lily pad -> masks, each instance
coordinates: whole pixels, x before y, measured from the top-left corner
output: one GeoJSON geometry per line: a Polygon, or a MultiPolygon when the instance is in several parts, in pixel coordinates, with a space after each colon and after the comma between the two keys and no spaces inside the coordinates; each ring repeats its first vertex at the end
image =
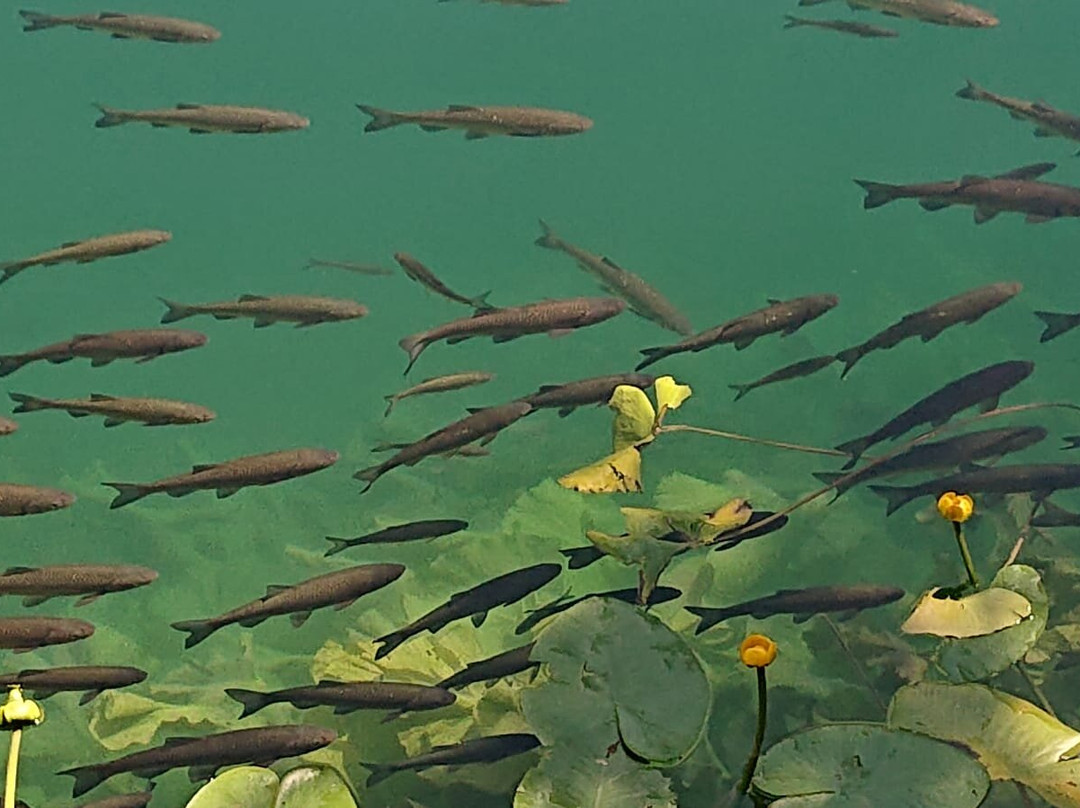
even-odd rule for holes
{"type": "Polygon", "coordinates": [[[279,786],[279,777],[272,771],[263,767],[244,766],[227,770],[200,788],[187,804],[187,808],[274,808],[279,786]]]}
{"type": "Polygon", "coordinates": [[[923,683],[902,687],[894,696],[889,710],[888,721],[891,726],[913,730],[950,742],[962,744],[973,750],[994,780],[1015,780],[1031,788],[1056,808],[1078,808],[1080,800],[1080,733],[1025,700],[980,684],[923,683]]]}
{"type": "Polygon", "coordinates": [[[952,638],[966,638],[989,635],[1016,625],[1032,615],[1032,605],[1022,594],[1000,587],[992,587],[958,599],[937,596],[939,588],[932,589],[922,596],[900,629],[907,634],[927,634],[952,638]]]}
{"type": "Polygon", "coordinates": [[[282,778],[273,808],[357,808],[357,803],[348,785],[338,773],[331,768],[307,766],[292,770],[282,778]]]}
{"type": "Polygon", "coordinates": [[[552,751],[527,773],[517,788],[512,808],[625,808],[629,806],[648,806],[652,808],[676,808],[677,803],[667,778],[658,771],[637,763],[620,751],[607,758],[595,759],[579,755],[569,750],[557,748],[552,751]]]}
{"type": "Polygon", "coordinates": [[[629,604],[607,599],[590,599],[560,614],[539,636],[531,658],[547,663],[548,678],[522,692],[525,717],[545,746],[570,749],[583,758],[605,759],[611,746],[620,742],[636,757],[659,765],[674,765],[689,755],[702,736],[709,715],[711,696],[707,677],[698,658],[682,638],[658,620],[629,604]]]}
{"type": "Polygon", "coordinates": [[[981,681],[996,675],[1024,657],[1034,646],[1045,628],[1048,614],[1048,599],[1039,574],[1035,569],[1024,565],[1009,565],[1000,570],[991,583],[991,587],[1004,588],[1020,594],[1030,602],[1032,609],[1031,616],[1016,625],[986,636],[945,641],[937,653],[938,664],[951,682],[981,681]]]}
{"type": "Polygon", "coordinates": [[[869,723],[841,723],[802,730],[787,737],[769,749],[761,759],[753,783],[753,791],[771,800],[772,808],[839,808],[843,806],[933,806],[937,808],[976,808],[988,793],[990,781],[985,769],[967,752],[926,736],[869,723]]]}

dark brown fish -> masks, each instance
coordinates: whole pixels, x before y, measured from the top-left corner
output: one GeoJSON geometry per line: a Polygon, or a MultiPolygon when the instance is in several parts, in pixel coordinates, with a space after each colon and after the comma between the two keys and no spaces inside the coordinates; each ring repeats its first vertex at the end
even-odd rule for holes
{"type": "Polygon", "coordinates": [[[373,771],[366,781],[366,787],[371,788],[396,773],[403,771],[415,771],[442,765],[448,766],[475,763],[490,763],[528,752],[540,746],[540,740],[532,734],[508,734],[476,738],[449,745],[433,747],[428,753],[393,763],[378,764],[366,762],[360,764],[373,771]]]}
{"type": "Polygon", "coordinates": [[[105,415],[104,426],[113,427],[129,422],[137,422],[149,426],[184,425],[207,423],[217,417],[213,411],[201,406],[184,402],[161,399],[116,397],[97,393],[91,395],[89,399],[48,399],[15,392],[8,394],[18,405],[13,412],[22,413],[49,410],[65,411],[74,418],[95,415],[105,415]]]}
{"type": "Polygon", "coordinates": [[[337,610],[347,608],[362,596],[378,590],[397,580],[406,570],[401,564],[369,564],[351,567],[318,576],[293,585],[272,585],[267,587],[266,595],[215,617],[206,619],[183,621],[172,624],[172,628],[189,633],[184,648],[191,648],[222,628],[235,624],[252,628],[272,616],[290,615],[290,621],[294,627],[301,627],[316,609],[332,606],[337,610]]]}
{"type": "Polygon", "coordinates": [[[1040,138],[1053,137],[1062,137],[1080,143],[1080,117],[1057,109],[1041,101],[1030,101],[998,95],[979,86],[969,79],[964,87],[955,93],[960,98],[991,103],[1004,109],[1015,119],[1028,121],[1036,126],[1035,136],[1040,138]]]}
{"type": "Polygon", "coordinates": [[[685,607],[687,611],[701,618],[694,634],[700,634],[718,623],[738,616],[747,615],[760,619],[781,614],[794,614],[797,622],[802,622],[819,613],[855,612],[895,602],[905,595],[904,590],[893,587],[867,585],[814,587],[796,590],[781,590],[772,595],[723,608],[695,607],[685,607]]]}
{"type": "Polygon", "coordinates": [[[26,21],[23,31],[33,32],[63,26],[68,26],[81,30],[106,32],[114,39],[139,39],[173,43],[200,44],[216,42],[221,36],[219,31],[206,24],[175,18],[146,15],[109,12],[59,16],[32,11],[22,10],[20,14],[26,21]]]}
{"type": "Polygon", "coordinates": [[[469,616],[474,627],[479,628],[486,619],[488,611],[497,606],[508,606],[520,600],[555,579],[563,569],[560,564],[538,564],[510,572],[453,595],[449,600],[401,629],[379,638],[374,642],[382,644],[374,658],[378,660],[412,637],[426,631],[436,633],[451,623],[469,616]]]}
{"type": "Polygon", "coordinates": [[[1041,502],[1041,512],[1031,520],[1030,525],[1037,528],[1068,527],[1080,526],[1080,514],[1069,511],[1046,499],[1041,502]]]}
{"type": "Polygon", "coordinates": [[[91,238],[79,241],[66,242],[61,247],[21,260],[0,263],[0,284],[26,269],[35,266],[52,266],[64,263],[86,264],[103,258],[129,254],[149,249],[172,240],[172,234],[166,231],[156,230],[140,230],[91,238]]]}
{"type": "Polygon", "coordinates": [[[323,555],[332,556],[352,547],[372,544],[397,543],[431,539],[454,534],[468,528],[468,522],[460,520],[426,520],[392,526],[357,538],[325,537],[334,545],[323,555]]]}
{"type": "MultiPolygon", "coordinates": [[[[603,598],[634,604],[638,602],[639,592],[637,587],[586,594],[575,598],[567,596],[561,597],[550,603],[530,611],[514,630],[516,636],[531,630],[544,620],[569,609],[587,600],[594,598],[603,598]]],[[[650,592],[648,606],[658,605],[680,598],[683,593],[679,589],[660,585],[650,592]]]]}
{"type": "Polygon", "coordinates": [[[499,432],[534,410],[532,406],[525,401],[515,401],[503,405],[475,410],[469,415],[406,446],[382,463],[356,472],[352,477],[367,483],[360,493],[366,492],[379,477],[400,466],[412,466],[424,459],[436,455],[450,453],[476,441],[485,445],[495,438],[499,432]]]}
{"type": "Polygon", "coordinates": [[[364,131],[371,132],[406,124],[415,124],[425,131],[434,132],[452,129],[464,130],[466,139],[473,140],[495,135],[505,135],[521,137],[545,137],[578,134],[591,129],[593,122],[584,116],[562,111],[525,107],[449,105],[445,110],[430,110],[410,112],[387,110],[357,103],[358,108],[373,119],[366,124],[364,131]]]}
{"type": "Polygon", "coordinates": [[[36,699],[44,699],[60,692],[83,692],[78,704],[83,705],[91,701],[106,690],[127,687],[144,681],[147,676],[146,672],[134,667],[114,666],[72,666],[44,669],[28,669],[16,673],[0,674],[0,688],[18,684],[36,699]]]}
{"type": "Polygon", "coordinates": [[[439,682],[436,686],[449,690],[464,687],[472,683],[495,680],[539,667],[540,662],[531,660],[530,655],[536,643],[530,643],[485,659],[470,663],[462,670],[439,682]]]}
{"type": "Polygon", "coordinates": [[[945,477],[906,487],[880,486],[870,486],[870,490],[887,499],[887,516],[912,501],[923,496],[938,496],[949,491],[960,491],[973,494],[990,493],[998,494],[1027,493],[1040,502],[1055,491],[1080,487],[1080,464],[1020,464],[964,471],[945,477]]]}
{"type": "Polygon", "coordinates": [[[655,381],[655,376],[639,373],[628,373],[582,379],[558,385],[543,385],[534,393],[521,399],[531,404],[534,409],[549,408],[558,409],[559,417],[566,417],[580,406],[606,404],[618,386],[625,385],[646,389],[652,386],[655,381]]]}
{"type": "Polygon", "coordinates": [[[389,416],[394,407],[400,400],[414,396],[442,392],[448,392],[485,383],[493,379],[495,375],[487,372],[473,371],[467,371],[427,379],[401,392],[383,397],[389,403],[383,416],[389,416]]]}
{"type": "MultiPolygon", "coordinates": [[[[924,208],[930,210],[937,210],[952,204],[946,200],[958,192],[963,184],[963,179],[943,180],[923,183],[896,185],[857,179],[853,181],[867,192],[863,202],[864,209],[873,209],[900,199],[918,199],[924,208]]],[[[994,179],[1024,179],[1033,180],[1057,168],[1055,163],[1037,163],[1023,166],[995,176],[994,179]]]]}
{"type": "Polygon", "coordinates": [[[452,290],[445,284],[425,265],[408,253],[398,252],[393,255],[395,260],[409,278],[419,283],[426,288],[448,300],[469,306],[478,311],[493,311],[494,307],[487,302],[487,297],[491,292],[486,292],[473,298],[466,297],[452,290]]]}
{"type": "Polygon", "coordinates": [[[295,113],[250,107],[209,105],[181,103],[172,108],[133,111],[110,108],[95,104],[102,115],[95,123],[96,128],[107,128],[133,122],[149,123],[155,128],[175,127],[186,128],[193,134],[226,133],[247,134],[273,133],[306,129],[310,124],[309,119],[295,113]]]}
{"type": "Polygon", "coordinates": [[[281,759],[303,755],[329,745],[338,738],[333,730],[307,725],[283,725],[231,731],[202,737],[171,737],[161,746],[123,756],[109,762],[77,767],[59,773],[74,776],[73,797],[79,796],[120,773],[131,773],[147,779],[153,779],[170,770],[187,767],[192,783],[207,779],[224,766],[256,763],[267,765],[281,759]]]}
{"type": "Polygon", "coordinates": [[[603,322],[621,313],[627,305],[617,298],[571,298],[559,300],[547,300],[522,306],[502,308],[447,323],[424,332],[405,337],[398,344],[409,356],[408,372],[419,356],[430,344],[443,340],[453,344],[477,337],[491,337],[494,343],[507,342],[529,334],[547,333],[558,336],[575,329],[603,322]]]}
{"type": "Polygon", "coordinates": [[[572,258],[579,267],[596,278],[604,290],[626,301],[631,310],[642,317],[683,336],[690,336],[694,331],[687,317],[680,311],[656,289],[634,273],[619,266],[608,258],[597,255],[570,243],[557,236],[547,222],[539,220],[543,233],[534,243],[539,246],[562,252],[572,258]]]}
{"type": "Polygon", "coordinates": [[[79,596],[76,606],[85,605],[108,593],[124,591],[150,584],[158,578],[158,573],[146,567],[123,565],[67,564],[41,567],[16,566],[8,568],[0,574],[0,596],[9,595],[24,596],[23,605],[28,607],[38,605],[58,596],[79,596]]]}
{"type": "Polygon", "coordinates": [[[830,355],[826,355],[799,361],[791,364],[749,383],[728,385],[736,392],[735,402],[739,400],[749,392],[760,387],[779,382],[812,375],[832,365],[837,361],[837,357],[830,355]]]}
{"type": "Polygon", "coordinates": [[[0,417],[0,437],[11,435],[18,430],[18,423],[8,418],[0,417]]]}
{"type": "Polygon", "coordinates": [[[368,313],[368,307],[350,300],[296,295],[282,296],[267,296],[244,294],[236,301],[199,304],[186,304],[159,298],[167,306],[167,312],[162,316],[161,323],[166,324],[199,315],[210,315],[219,320],[226,320],[245,317],[254,319],[254,328],[266,327],[279,322],[293,322],[299,327],[306,327],[329,322],[339,322],[365,317],[368,313]]]}
{"type": "Polygon", "coordinates": [[[45,646],[70,643],[90,637],[94,632],[94,626],[86,621],[70,618],[44,617],[0,617],[0,648],[12,650],[16,653],[28,652],[45,646]]]}
{"type": "Polygon", "coordinates": [[[986,285],[937,302],[926,308],[906,315],[898,321],[860,344],[836,354],[836,359],[846,364],[840,376],[845,377],[859,360],[871,351],[891,349],[904,340],[918,336],[925,343],[935,338],[946,329],[960,323],[973,324],[986,314],[1003,305],[1017,295],[1022,289],[1022,283],[1011,282],[986,285]]]}
{"type": "Polygon", "coordinates": [[[9,483],[0,483],[0,517],[9,517],[39,514],[64,509],[71,506],[76,500],[75,495],[56,489],[9,483]]]}
{"type": "Polygon", "coordinates": [[[394,274],[392,270],[378,265],[363,263],[327,260],[310,258],[305,268],[335,268],[358,274],[373,276],[390,276],[394,274]]]}
{"type": "Polygon", "coordinates": [[[337,452],[323,449],[305,448],[243,457],[214,464],[196,465],[190,472],[147,483],[129,483],[107,482],[102,484],[116,489],[119,495],[109,504],[112,509],[122,507],[152,494],[165,493],[172,497],[180,497],[202,490],[216,490],[218,499],[229,497],[248,486],[264,486],[307,475],[332,466],[340,458],[337,452]]]}
{"type": "Polygon", "coordinates": [[[1040,337],[1040,343],[1048,342],[1076,328],[1080,323],[1080,313],[1060,313],[1045,311],[1037,311],[1033,313],[1044,323],[1045,328],[1040,337]]]}
{"type": "Polygon", "coordinates": [[[79,334],[64,342],[56,343],[22,354],[0,356],[0,376],[6,376],[28,364],[40,361],[59,364],[78,358],[90,359],[92,368],[104,366],[118,359],[133,359],[140,363],[145,363],[163,355],[201,347],[207,343],[207,337],[199,332],[171,329],[142,329],[109,332],[98,334],[79,334]]]}
{"type": "Polygon", "coordinates": [[[864,23],[842,20],[816,20],[796,17],[792,15],[785,15],[784,29],[803,27],[811,27],[855,35],[864,38],[894,38],[900,35],[895,30],[864,23]]]}
{"type": "Polygon", "coordinates": [[[640,370],[668,356],[686,352],[698,352],[718,344],[733,343],[737,350],[743,350],[759,337],[779,332],[784,336],[790,335],[807,323],[823,315],[836,306],[839,301],[837,296],[829,294],[820,294],[783,301],[770,299],[768,306],[734,319],[690,337],[674,345],[642,349],[641,353],[647,357],[635,368],[640,370]]]}
{"type": "Polygon", "coordinates": [[[412,684],[388,682],[355,682],[321,681],[316,684],[268,692],[261,692],[236,688],[225,689],[226,694],[244,707],[240,719],[245,718],[272,704],[289,703],[300,710],[322,706],[333,706],[335,715],[347,714],[361,709],[370,710],[418,711],[436,709],[454,703],[455,695],[444,688],[412,684]]]}

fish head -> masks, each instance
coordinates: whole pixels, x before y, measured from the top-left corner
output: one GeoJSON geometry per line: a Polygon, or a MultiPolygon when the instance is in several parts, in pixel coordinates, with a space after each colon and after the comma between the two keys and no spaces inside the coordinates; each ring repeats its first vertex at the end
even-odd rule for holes
{"type": "Polygon", "coordinates": [[[44,509],[49,511],[65,509],[73,505],[76,500],[76,496],[68,492],[59,490],[50,490],[43,503],[44,509]]]}
{"type": "Polygon", "coordinates": [[[190,410],[191,419],[196,423],[207,423],[216,419],[216,413],[211,409],[198,405],[193,405],[190,410]]]}
{"type": "Polygon", "coordinates": [[[132,587],[143,586],[152,583],[158,579],[159,573],[155,570],[149,568],[136,566],[126,567],[124,571],[129,582],[132,587]]]}
{"type": "Polygon", "coordinates": [[[172,234],[170,231],[158,230],[148,231],[149,239],[154,245],[166,243],[172,240],[172,234]]]}
{"type": "Polygon", "coordinates": [[[204,346],[208,342],[208,337],[204,334],[199,332],[183,330],[172,330],[169,340],[169,350],[182,350],[204,346]]]}
{"type": "Polygon", "coordinates": [[[293,739],[294,748],[306,751],[313,751],[327,746],[336,741],[338,736],[336,731],[323,727],[301,725],[296,728],[296,733],[293,739]]]}
{"type": "Polygon", "coordinates": [[[210,43],[220,40],[221,36],[221,32],[213,27],[207,26],[201,26],[196,36],[199,42],[210,43]]]}
{"type": "Polygon", "coordinates": [[[1000,21],[996,16],[984,10],[969,6],[961,6],[946,13],[946,24],[960,27],[987,28],[999,26],[1000,21]]]}
{"type": "Polygon", "coordinates": [[[581,115],[570,113],[565,113],[556,120],[551,127],[550,131],[554,134],[574,134],[586,132],[593,127],[593,122],[591,119],[581,115]]]}
{"type": "Polygon", "coordinates": [[[290,131],[307,129],[310,125],[310,119],[304,116],[298,114],[287,112],[282,112],[274,115],[273,120],[265,128],[266,131],[290,131]]]}
{"type": "Polygon", "coordinates": [[[94,625],[84,620],[72,619],[65,619],[50,628],[48,633],[49,639],[54,641],[63,642],[67,640],[78,640],[85,639],[94,634],[95,629],[94,625]]]}
{"type": "Polygon", "coordinates": [[[310,464],[317,468],[326,468],[335,464],[340,458],[340,453],[334,450],[320,449],[303,449],[298,452],[303,463],[310,464]]]}

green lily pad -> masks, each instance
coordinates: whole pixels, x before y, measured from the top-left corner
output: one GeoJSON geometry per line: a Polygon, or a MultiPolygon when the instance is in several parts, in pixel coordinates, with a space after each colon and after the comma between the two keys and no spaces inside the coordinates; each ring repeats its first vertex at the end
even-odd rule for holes
{"type": "Polygon", "coordinates": [[[894,696],[889,711],[888,721],[891,726],[913,730],[947,741],[965,745],[977,755],[993,779],[1018,781],[1031,788],[1056,808],[1078,808],[1080,800],[1080,733],[1025,700],[980,684],[922,683],[901,688],[894,696]]]}
{"type": "Polygon", "coordinates": [[[591,599],[571,608],[553,620],[539,636],[531,658],[547,663],[548,678],[523,691],[523,708],[528,721],[545,746],[572,749],[578,756],[604,760],[611,746],[620,741],[638,758],[662,765],[673,765],[688,756],[700,739],[708,719],[711,699],[710,686],[699,659],[683,639],[654,617],[632,605],[608,599],[591,599]]]}
{"type": "Polygon", "coordinates": [[[357,803],[348,785],[337,772],[330,768],[306,766],[292,770],[282,778],[276,800],[272,808],[357,808],[357,803]]]}
{"type": "Polygon", "coordinates": [[[1009,589],[998,587],[991,587],[957,599],[938,596],[939,588],[932,589],[922,596],[900,629],[906,634],[927,634],[951,638],[967,638],[989,635],[1017,625],[1032,615],[1032,604],[1022,595],[1009,589]]]}
{"type": "Polygon", "coordinates": [[[658,771],[637,763],[620,751],[603,760],[582,756],[564,748],[552,749],[533,769],[527,773],[517,788],[512,808],[625,808],[629,806],[648,806],[652,808],[676,808],[677,803],[667,778],[658,771]]]}
{"type": "Polygon", "coordinates": [[[835,808],[855,806],[933,806],[937,808],[976,808],[988,793],[990,780],[984,768],[965,751],[926,736],[869,723],[841,723],[802,730],[787,737],[769,749],[761,759],[753,783],[754,791],[771,800],[771,808],[835,808]]]}
{"type": "Polygon", "coordinates": [[[1001,569],[989,586],[1010,590],[1020,594],[1031,603],[1031,615],[1015,625],[989,635],[945,641],[937,652],[937,661],[949,680],[957,683],[985,680],[1003,671],[1022,658],[1032,649],[1045,628],[1048,614],[1048,599],[1039,574],[1034,568],[1023,565],[1010,565],[1001,569]]]}
{"type": "Polygon", "coordinates": [[[187,808],[274,808],[279,786],[279,777],[272,771],[263,767],[244,766],[227,770],[200,788],[187,804],[187,808]]]}

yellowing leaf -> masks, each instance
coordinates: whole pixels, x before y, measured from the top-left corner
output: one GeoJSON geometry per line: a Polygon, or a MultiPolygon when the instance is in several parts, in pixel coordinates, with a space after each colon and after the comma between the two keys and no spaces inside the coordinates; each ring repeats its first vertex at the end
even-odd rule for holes
{"type": "Polygon", "coordinates": [[[624,507],[619,509],[625,520],[627,533],[634,535],[646,535],[656,537],[667,535],[672,529],[666,513],[657,509],[645,508],[624,507]]]}
{"type": "Polygon", "coordinates": [[[692,395],[692,390],[690,386],[677,384],[671,376],[664,376],[657,379],[654,384],[658,410],[657,423],[661,422],[668,410],[679,408],[684,401],[692,395]]]}
{"type": "Polygon", "coordinates": [[[643,490],[641,482],[641,456],[638,450],[632,446],[628,446],[597,462],[559,478],[557,482],[560,486],[583,493],[639,493],[643,490]]]}
{"type": "Polygon", "coordinates": [[[613,450],[617,453],[627,447],[650,441],[653,437],[653,427],[656,420],[656,413],[646,394],[639,388],[628,385],[617,386],[607,405],[616,412],[613,428],[613,450]]]}
{"type": "Polygon", "coordinates": [[[1032,615],[1032,606],[1029,600],[1019,593],[999,587],[991,587],[960,599],[936,598],[937,589],[930,590],[918,601],[911,614],[901,627],[902,631],[909,634],[930,634],[943,637],[964,638],[988,635],[1018,624],[1032,615]]]}

